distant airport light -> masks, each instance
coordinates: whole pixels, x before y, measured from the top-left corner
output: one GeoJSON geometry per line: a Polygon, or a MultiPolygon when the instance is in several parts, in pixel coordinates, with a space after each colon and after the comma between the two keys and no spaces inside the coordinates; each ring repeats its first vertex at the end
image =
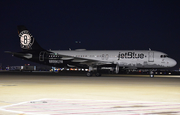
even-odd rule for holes
{"type": "Polygon", "coordinates": [[[78,42],[80,45],[81,41],[75,41],[76,45],[78,42]]]}

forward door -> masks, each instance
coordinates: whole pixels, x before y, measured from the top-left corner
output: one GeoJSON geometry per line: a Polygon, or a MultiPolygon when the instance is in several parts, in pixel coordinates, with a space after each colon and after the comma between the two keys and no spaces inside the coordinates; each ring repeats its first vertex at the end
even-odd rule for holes
{"type": "Polygon", "coordinates": [[[148,51],[148,62],[154,62],[154,52],[150,51],[149,53],[148,51]]]}

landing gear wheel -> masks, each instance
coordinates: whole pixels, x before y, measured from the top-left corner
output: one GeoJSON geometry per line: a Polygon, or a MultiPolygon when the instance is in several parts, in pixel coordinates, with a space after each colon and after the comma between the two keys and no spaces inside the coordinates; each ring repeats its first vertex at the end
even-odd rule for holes
{"type": "Polygon", "coordinates": [[[118,74],[119,72],[119,65],[117,64],[115,69],[115,73],[118,74]]]}
{"type": "Polygon", "coordinates": [[[91,77],[92,76],[92,72],[87,72],[86,76],[87,74],[87,77],[91,77]]]}
{"type": "Polygon", "coordinates": [[[98,77],[99,76],[101,76],[101,73],[96,72],[98,73],[94,74],[98,77]]]}

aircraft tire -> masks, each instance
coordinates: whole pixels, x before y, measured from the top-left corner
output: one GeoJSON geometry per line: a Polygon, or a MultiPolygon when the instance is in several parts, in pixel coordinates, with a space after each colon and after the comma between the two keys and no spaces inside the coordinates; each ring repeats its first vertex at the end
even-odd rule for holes
{"type": "Polygon", "coordinates": [[[117,64],[115,68],[115,73],[118,74],[119,72],[119,65],[117,64]]]}
{"type": "Polygon", "coordinates": [[[101,73],[96,72],[98,73],[94,74],[98,77],[101,76],[101,73]]]}
{"type": "Polygon", "coordinates": [[[91,77],[92,76],[92,72],[87,72],[86,76],[89,77],[91,77]]]}

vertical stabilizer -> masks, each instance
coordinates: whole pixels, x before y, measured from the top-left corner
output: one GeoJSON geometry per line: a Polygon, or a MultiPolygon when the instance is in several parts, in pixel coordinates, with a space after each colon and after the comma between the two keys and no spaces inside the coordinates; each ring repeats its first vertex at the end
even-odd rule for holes
{"type": "Polygon", "coordinates": [[[32,35],[30,33],[26,27],[22,25],[19,25],[18,28],[18,33],[20,40],[20,45],[23,50],[44,50],[36,41],[32,35]]]}

